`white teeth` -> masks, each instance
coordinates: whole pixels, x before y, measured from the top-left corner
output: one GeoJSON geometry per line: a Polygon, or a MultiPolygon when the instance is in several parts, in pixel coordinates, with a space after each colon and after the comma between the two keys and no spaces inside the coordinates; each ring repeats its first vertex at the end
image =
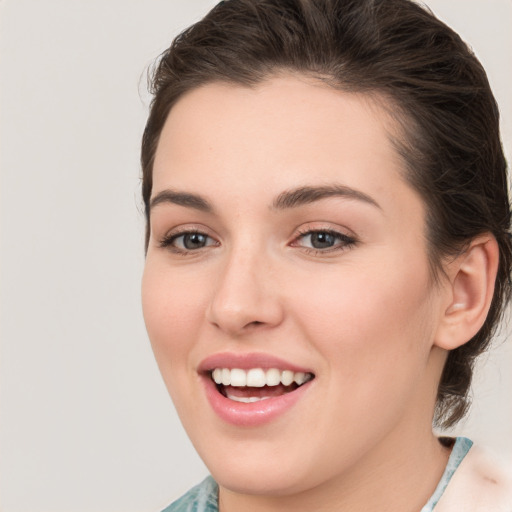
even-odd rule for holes
{"type": "Polygon", "coordinates": [[[228,394],[227,393],[227,398],[234,401],[246,403],[251,403],[267,399],[271,397],[239,397],[228,394]]]}
{"type": "Polygon", "coordinates": [[[264,371],[260,368],[256,368],[254,369],[250,369],[247,374],[247,386],[252,387],[262,387],[266,385],[266,376],[264,371]]]}
{"type": "Polygon", "coordinates": [[[282,372],[281,379],[282,384],[286,386],[290,385],[294,380],[294,372],[287,370],[286,370],[282,372]]]}
{"type": "Polygon", "coordinates": [[[218,384],[222,384],[222,369],[218,368],[216,368],[212,373],[212,377],[215,383],[218,384]]]}
{"type": "Polygon", "coordinates": [[[274,368],[267,370],[266,375],[266,382],[268,386],[275,386],[279,384],[281,379],[281,372],[278,370],[274,368]]]}
{"type": "Polygon", "coordinates": [[[229,386],[231,382],[231,372],[229,369],[225,368],[223,368],[222,371],[222,384],[225,386],[229,386]]]}
{"type": "MultiPolygon", "coordinates": [[[[294,382],[299,386],[312,379],[313,375],[311,373],[299,372],[294,372],[290,370],[286,370],[282,371],[275,368],[264,370],[260,368],[254,368],[249,370],[222,368],[215,368],[212,372],[212,378],[215,383],[226,386],[245,387],[245,386],[252,387],[275,386],[281,384],[288,386],[294,382]]],[[[246,401],[245,397],[244,399],[239,401],[246,401]]]]}
{"type": "Polygon", "coordinates": [[[295,373],[294,374],[294,379],[295,383],[299,385],[299,386],[305,382],[306,374],[303,372],[297,372],[295,373]]]}
{"type": "Polygon", "coordinates": [[[240,387],[246,386],[248,378],[248,376],[244,370],[238,369],[232,369],[230,373],[230,380],[231,386],[235,386],[240,387]]]}

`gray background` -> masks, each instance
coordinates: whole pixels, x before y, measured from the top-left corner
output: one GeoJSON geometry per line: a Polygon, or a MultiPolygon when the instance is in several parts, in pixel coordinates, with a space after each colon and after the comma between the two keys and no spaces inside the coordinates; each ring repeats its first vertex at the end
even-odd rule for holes
{"type": "MultiPolygon", "coordinates": [[[[175,34],[205,13],[215,1],[134,0],[1,0],[0,5],[0,112],[1,325],[0,396],[0,510],[4,512],[69,512],[158,511],[207,473],[180,426],[157,370],[143,326],[139,289],[143,260],[143,226],[139,196],[139,143],[149,103],[142,71],[167,46],[175,34]]],[[[503,135],[509,159],[512,139],[511,50],[512,0],[432,0],[427,4],[471,43],[486,68],[502,109],[503,135]]],[[[512,409],[509,398],[512,387],[512,343],[503,341],[487,359],[484,370],[478,371],[472,415],[456,429],[511,457],[512,453],[512,409]]]]}

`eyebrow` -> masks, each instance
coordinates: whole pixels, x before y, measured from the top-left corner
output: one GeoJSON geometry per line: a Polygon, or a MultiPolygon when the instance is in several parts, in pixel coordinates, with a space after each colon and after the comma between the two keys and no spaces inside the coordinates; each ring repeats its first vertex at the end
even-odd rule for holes
{"type": "Polygon", "coordinates": [[[169,203],[195,209],[209,213],[213,212],[213,207],[207,200],[199,195],[186,192],[180,192],[169,189],[167,189],[158,193],[150,202],[150,209],[151,209],[160,204],[169,203]]]}
{"type": "Polygon", "coordinates": [[[358,190],[339,184],[332,184],[323,186],[305,186],[283,192],[273,201],[272,208],[280,210],[293,208],[318,201],[330,197],[344,197],[350,199],[358,200],[376,207],[382,209],[380,205],[370,196],[358,190]]]}
{"type": "MultiPolygon", "coordinates": [[[[289,209],[312,203],[330,197],[343,197],[358,200],[381,209],[380,205],[370,196],[360,191],[344,185],[335,184],[320,186],[305,186],[285,191],[278,195],[271,205],[271,209],[282,210],[289,209]]],[[[190,208],[196,209],[203,212],[210,213],[214,211],[213,207],[209,201],[200,195],[187,192],[181,192],[170,189],[166,189],[158,193],[150,202],[150,210],[160,204],[169,203],[190,208]]]]}

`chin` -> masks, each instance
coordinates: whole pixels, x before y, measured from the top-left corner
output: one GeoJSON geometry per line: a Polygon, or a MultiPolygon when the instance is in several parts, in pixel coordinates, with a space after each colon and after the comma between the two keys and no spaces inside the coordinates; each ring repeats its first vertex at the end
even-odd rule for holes
{"type": "Polygon", "coordinates": [[[212,476],[219,485],[235,493],[242,494],[272,496],[283,496],[295,494],[306,489],[305,482],[309,482],[309,486],[311,486],[311,479],[306,478],[304,474],[297,474],[296,468],[292,470],[277,467],[270,470],[248,463],[244,468],[236,467],[227,467],[217,468],[211,467],[212,476]]]}
{"type": "Polygon", "coordinates": [[[234,493],[254,495],[276,496],[285,496],[299,493],[318,485],[324,480],[328,479],[333,466],[324,464],[325,456],[320,446],[316,447],[308,444],[308,439],[296,437],[290,432],[275,439],[276,431],[267,433],[268,439],[248,439],[224,438],[212,439],[204,446],[195,446],[215,481],[222,487],[234,493]]]}

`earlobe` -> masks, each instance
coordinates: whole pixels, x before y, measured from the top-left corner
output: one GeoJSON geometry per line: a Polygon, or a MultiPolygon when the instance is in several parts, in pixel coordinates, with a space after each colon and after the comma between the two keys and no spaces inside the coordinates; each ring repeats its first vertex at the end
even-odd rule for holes
{"type": "Polygon", "coordinates": [[[443,307],[441,320],[436,334],[435,345],[447,350],[452,350],[464,344],[477,334],[484,322],[490,307],[493,295],[499,257],[498,245],[493,235],[489,234],[474,239],[469,246],[466,251],[449,264],[448,273],[448,281],[445,286],[449,287],[447,295],[449,299],[443,307]]]}

